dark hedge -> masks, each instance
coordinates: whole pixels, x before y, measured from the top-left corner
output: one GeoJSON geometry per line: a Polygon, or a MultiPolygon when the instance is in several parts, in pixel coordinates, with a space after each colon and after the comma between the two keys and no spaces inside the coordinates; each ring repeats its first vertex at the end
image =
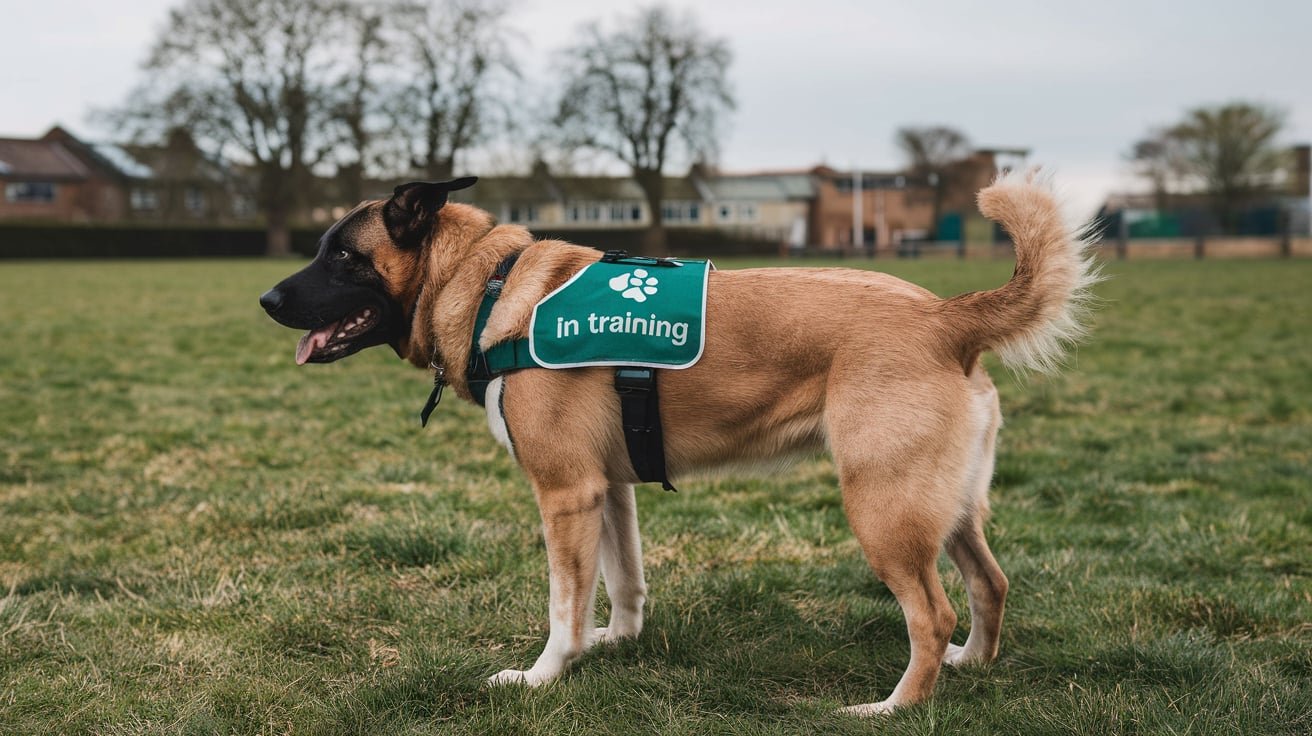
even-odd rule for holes
{"type": "MultiPolygon", "coordinates": [[[[0,259],[257,257],[265,253],[265,230],[253,228],[199,228],[193,227],[0,224],[0,259]]],[[[674,255],[689,257],[707,257],[737,255],[776,255],[780,252],[779,243],[739,238],[715,231],[668,229],[666,237],[674,255]]],[[[543,229],[532,231],[538,239],[559,239],[604,250],[625,250],[635,254],[642,253],[643,232],[639,230],[543,229]]],[[[308,256],[314,253],[322,230],[293,230],[293,251],[308,256]]]]}

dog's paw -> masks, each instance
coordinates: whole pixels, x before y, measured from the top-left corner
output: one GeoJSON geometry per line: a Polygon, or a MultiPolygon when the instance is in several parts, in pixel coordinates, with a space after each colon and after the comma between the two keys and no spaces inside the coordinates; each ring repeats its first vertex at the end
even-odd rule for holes
{"type": "Polygon", "coordinates": [[[968,651],[966,647],[956,645],[949,643],[942,660],[944,664],[955,667],[984,664],[987,660],[985,657],[974,654],[968,651]]]}
{"type": "Polygon", "coordinates": [[[628,630],[612,629],[612,627],[599,627],[594,630],[591,642],[593,644],[603,644],[615,642],[625,639],[633,638],[637,636],[637,632],[628,630]]]}
{"type": "Polygon", "coordinates": [[[552,679],[536,675],[532,670],[525,671],[510,669],[506,669],[488,678],[486,682],[488,686],[520,685],[531,687],[536,687],[550,681],[552,679]]]}
{"type": "Polygon", "coordinates": [[[865,717],[890,714],[894,711],[895,707],[891,702],[886,700],[881,702],[855,705],[845,707],[838,709],[837,713],[861,717],[865,717]]]}
{"type": "Polygon", "coordinates": [[[942,659],[943,663],[954,667],[963,664],[965,647],[949,643],[942,659]]]}

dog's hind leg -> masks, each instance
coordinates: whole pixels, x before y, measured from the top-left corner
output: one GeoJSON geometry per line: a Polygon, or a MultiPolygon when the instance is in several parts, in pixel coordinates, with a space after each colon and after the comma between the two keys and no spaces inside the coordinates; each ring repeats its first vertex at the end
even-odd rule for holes
{"type": "Polygon", "coordinates": [[[911,647],[910,660],[907,669],[889,697],[884,701],[847,707],[840,712],[858,715],[886,714],[896,707],[924,701],[932,692],[956,619],[938,576],[936,562],[941,546],[943,521],[924,507],[924,497],[932,492],[911,483],[912,472],[905,474],[896,482],[878,483],[862,476],[866,473],[845,473],[843,484],[844,505],[851,525],[874,571],[896,597],[904,613],[911,647]]]}
{"type": "Polygon", "coordinates": [[[992,554],[985,537],[983,527],[987,518],[988,502],[987,496],[994,469],[996,435],[1002,420],[997,408],[997,393],[982,372],[972,377],[978,388],[972,396],[978,441],[977,450],[967,482],[967,514],[947,541],[946,551],[961,573],[966,587],[971,615],[970,633],[964,646],[949,645],[944,660],[947,664],[954,665],[991,662],[997,656],[1008,581],[992,554]]]}
{"type": "Polygon", "coordinates": [[[911,661],[890,695],[881,702],[842,708],[842,712],[857,715],[883,714],[894,708],[924,701],[933,692],[942,658],[956,623],[956,615],[947,598],[934,563],[938,556],[938,539],[907,539],[905,532],[923,521],[907,513],[889,513],[891,508],[873,514],[868,507],[865,516],[853,521],[853,529],[875,573],[893,593],[907,618],[907,633],[911,641],[911,661]]]}
{"type": "Polygon", "coordinates": [[[949,645],[943,661],[949,665],[957,665],[989,662],[997,657],[1008,581],[992,555],[984,535],[982,513],[964,522],[947,543],[947,552],[962,574],[966,585],[971,615],[970,633],[964,646],[949,645]]]}
{"type": "Polygon", "coordinates": [[[556,679],[572,661],[587,648],[592,632],[599,551],[607,486],[604,480],[561,488],[545,487],[535,482],[535,489],[543,522],[549,568],[549,614],[550,632],[544,650],[529,670],[505,670],[489,678],[488,684],[520,683],[536,686],[556,679]]]}
{"type": "Polygon", "coordinates": [[[601,569],[611,607],[609,626],[595,630],[595,641],[600,642],[636,636],[641,632],[646,591],[634,489],[629,484],[612,484],[608,490],[604,509],[600,556],[601,569]]]}
{"type": "Polygon", "coordinates": [[[910,645],[910,663],[890,695],[883,701],[851,706],[839,712],[857,715],[880,714],[930,698],[957,618],[941,583],[936,566],[944,542],[962,515],[962,484],[970,457],[969,390],[952,378],[881,385],[881,394],[899,396],[897,401],[873,400],[866,381],[834,385],[826,402],[827,433],[839,474],[844,508],[848,521],[871,567],[896,598],[904,614],[910,645]]]}

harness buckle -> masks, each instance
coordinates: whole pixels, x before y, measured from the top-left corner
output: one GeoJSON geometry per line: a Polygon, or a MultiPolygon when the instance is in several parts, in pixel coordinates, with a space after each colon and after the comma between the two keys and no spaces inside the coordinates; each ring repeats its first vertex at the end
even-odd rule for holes
{"type": "Polygon", "coordinates": [[[630,265],[649,267],[682,267],[683,263],[679,262],[677,258],[667,257],[658,258],[643,256],[630,256],[626,250],[609,250],[605,251],[599,262],[606,263],[626,263],[630,265]]]}
{"type": "Polygon", "coordinates": [[[614,385],[616,392],[622,395],[647,394],[651,392],[654,386],[654,370],[649,368],[619,367],[615,372],[614,385]]]}

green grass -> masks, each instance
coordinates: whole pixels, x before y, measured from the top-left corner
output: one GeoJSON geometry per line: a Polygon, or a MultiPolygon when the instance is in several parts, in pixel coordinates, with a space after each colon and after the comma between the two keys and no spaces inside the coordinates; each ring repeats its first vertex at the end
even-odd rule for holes
{"type": "MultiPolygon", "coordinates": [[[[901,611],[864,563],[844,522],[831,463],[815,458],[778,477],[690,481],[676,495],[643,486],[639,499],[651,597],[647,627],[638,641],[594,649],[557,684],[537,690],[483,688],[487,674],[532,663],[546,635],[546,563],[531,493],[474,408],[448,398],[426,431],[416,421],[430,381],[381,348],[328,367],[293,366],[294,334],[262,316],[255,297],[295,264],[252,262],[7,264],[0,266],[0,315],[9,338],[0,354],[0,734],[759,733],[1308,733],[1312,728],[1312,262],[1189,262],[1112,264],[1093,336],[1061,377],[1016,379],[996,369],[1007,422],[1001,438],[990,537],[1012,584],[1001,656],[991,667],[944,671],[933,701],[875,722],[840,718],[835,707],[885,697],[905,666],[908,649],[901,611]]],[[[1006,263],[877,263],[943,294],[1001,284],[1010,270],[1006,263]]],[[[961,578],[944,567],[949,593],[967,627],[961,578]]]]}

